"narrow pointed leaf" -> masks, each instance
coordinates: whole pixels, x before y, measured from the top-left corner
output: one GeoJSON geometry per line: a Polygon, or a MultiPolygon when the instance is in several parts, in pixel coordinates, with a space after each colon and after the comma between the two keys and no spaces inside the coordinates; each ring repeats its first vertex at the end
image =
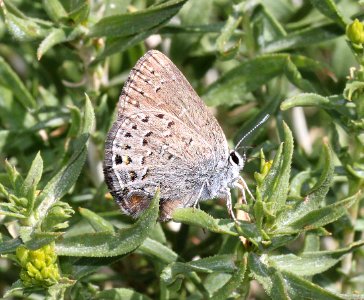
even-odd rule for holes
{"type": "Polygon", "coordinates": [[[292,49],[303,48],[308,45],[312,45],[325,42],[336,38],[340,36],[344,35],[345,31],[342,27],[335,24],[325,24],[320,26],[314,27],[310,27],[306,29],[295,31],[283,37],[274,40],[266,44],[263,50],[264,53],[270,53],[290,50],[292,49]]]}
{"type": "Polygon", "coordinates": [[[44,246],[53,242],[63,234],[62,232],[38,232],[40,233],[35,233],[32,235],[32,239],[26,242],[25,244],[28,249],[36,250],[44,246]]]}
{"type": "Polygon", "coordinates": [[[59,0],[43,0],[43,6],[48,15],[53,21],[58,22],[60,19],[65,18],[67,17],[67,13],[59,0]]]}
{"type": "Polygon", "coordinates": [[[270,212],[273,216],[282,209],[285,204],[288,192],[290,175],[291,163],[293,152],[293,140],[292,133],[288,127],[284,122],[283,126],[284,130],[284,142],[282,147],[278,150],[272,166],[270,170],[262,184],[260,188],[260,192],[262,196],[263,202],[271,203],[271,208],[270,212]]]}
{"type": "Polygon", "coordinates": [[[271,299],[289,299],[284,281],[280,272],[271,266],[269,265],[268,256],[264,255],[259,256],[254,253],[250,253],[248,257],[248,265],[252,276],[262,285],[264,289],[271,299]]]}
{"type": "Polygon", "coordinates": [[[122,52],[136,45],[144,40],[151,35],[156,32],[157,28],[153,28],[153,29],[141,32],[131,36],[111,38],[108,39],[106,43],[104,51],[92,62],[94,64],[105,59],[107,57],[113,54],[122,52]]]}
{"type": "Polygon", "coordinates": [[[193,272],[211,273],[216,272],[224,272],[231,273],[235,271],[236,267],[234,263],[232,255],[217,255],[215,256],[209,257],[186,263],[176,262],[169,265],[164,269],[161,275],[161,279],[168,285],[173,284],[175,280],[180,279],[186,274],[193,272]]]}
{"type": "Polygon", "coordinates": [[[256,57],[256,58],[243,62],[239,65],[221,76],[217,81],[210,85],[204,94],[203,98],[207,105],[212,106],[223,105],[231,105],[239,103],[244,103],[246,98],[246,94],[255,90],[276,76],[283,75],[285,71],[285,67],[287,58],[290,58],[297,68],[312,71],[322,70],[324,66],[313,60],[303,56],[284,54],[271,54],[256,57]]]}
{"type": "MultiPolygon", "coordinates": [[[[285,227],[289,227],[288,224],[292,224],[299,220],[306,220],[305,215],[311,212],[311,219],[318,215],[312,210],[317,210],[329,190],[333,178],[334,170],[334,164],[332,156],[332,151],[328,144],[324,144],[324,151],[322,152],[324,164],[320,177],[315,185],[308,193],[305,197],[305,201],[298,203],[293,209],[289,210],[282,211],[278,217],[275,222],[277,228],[283,229],[285,227]]],[[[333,207],[327,209],[323,208],[325,210],[321,213],[332,211],[330,212],[338,211],[333,207]]],[[[294,229],[304,229],[301,227],[295,226],[294,229]]]]}
{"type": "Polygon", "coordinates": [[[292,300],[293,299],[305,299],[326,300],[347,299],[351,298],[344,298],[339,295],[332,292],[324,289],[317,285],[311,282],[291,273],[283,271],[282,275],[286,284],[288,292],[292,300]]]}
{"type": "Polygon", "coordinates": [[[5,23],[9,31],[14,38],[19,41],[30,41],[45,37],[47,35],[48,29],[38,23],[34,20],[23,15],[25,17],[19,17],[9,11],[4,3],[0,2],[1,7],[5,18],[5,23]]]}
{"type": "Polygon", "coordinates": [[[74,6],[72,11],[70,13],[69,11],[68,17],[73,20],[73,22],[77,24],[87,21],[88,18],[90,13],[90,1],[88,0],[81,0],[83,1],[78,1],[74,2],[74,6]]]}
{"type": "Polygon", "coordinates": [[[70,158],[66,163],[48,183],[44,188],[42,192],[38,197],[36,202],[37,210],[37,217],[39,223],[46,215],[49,209],[62,197],[66,194],[76,181],[80,173],[86,159],[87,153],[87,144],[89,133],[93,127],[95,117],[93,107],[87,96],[85,106],[83,120],[81,127],[81,135],[76,140],[74,150],[70,158]]]}
{"type": "Polygon", "coordinates": [[[244,277],[246,276],[247,262],[247,257],[245,256],[242,260],[237,266],[238,269],[232,274],[232,276],[226,284],[214,293],[211,299],[215,300],[224,299],[228,299],[231,294],[240,286],[244,283],[244,277]]]}
{"type": "Polygon", "coordinates": [[[29,193],[31,191],[35,191],[38,184],[41,178],[43,171],[43,161],[39,151],[38,152],[32,163],[32,164],[25,179],[23,183],[22,190],[22,196],[26,197],[29,193]]]}
{"type": "Polygon", "coordinates": [[[323,251],[305,252],[299,256],[292,254],[286,254],[282,255],[270,256],[269,259],[279,270],[283,271],[287,271],[297,275],[298,276],[310,276],[321,273],[327,270],[336,264],[347,254],[352,252],[356,249],[364,245],[364,241],[360,241],[352,244],[348,247],[332,251],[323,251]]]}
{"type": "Polygon", "coordinates": [[[18,238],[12,239],[11,239],[4,241],[2,240],[0,244],[0,254],[14,253],[17,247],[21,245],[22,243],[22,241],[19,236],[18,238]]]}
{"type": "Polygon", "coordinates": [[[192,208],[182,208],[176,210],[173,214],[173,220],[177,222],[182,222],[188,224],[202,227],[213,232],[222,233],[236,236],[238,235],[234,227],[234,223],[227,220],[214,219],[212,216],[201,210],[192,208]]]}
{"type": "Polygon", "coordinates": [[[303,229],[308,230],[319,228],[331,223],[335,221],[341,217],[346,214],[347,210],[359,199],[359,193],[355,195],[335,203],[309,212],[305,215],[293,222],[275,231],[275,233],[283,233],[290,232],[294,233],[299,231],[303,229]]]}
{"type": "Polygon", "coordinates": [[[330,104],[330,102],[329,98],[312,93],[304,93],[297,95],[287,99],[282,102],[281,106],[280,106],[282,110],[287,110],[294,107],[299,106],[309,106],[328,107],[326,106],[330,104]]]}
{"type": "Polygon", "coordinates": [[[14,94],[18,102],[22,104],[26,109],[32,109],[36,107],[36,101],[30,93],[16,73],[12,69],[2,57],[0,57],[0,84],[10,89],[14,94]]]}
{"type": "Polygon", "coordinates": [[[143,243],[138,249],[138,251],[151,256],[165,263],[171,263],[177,260],[178,259],[178,255],[172,250],[166,246],[157,241],[150,238],[146,238],[143,243]]]}
{"type": "Polygon", "coordinates": [[[344,28],[346,27],[346,23],[342,15],[338,10],[337,6],[333,0],[310,0],[313,6],[317,8],[320,12],[333,21],[344,28]]]}
{"type": "Polygon", "coordinates": [[[114,233],[114,228],[112,224],[94,212],[88,209],[79,207],[79,210],[80,214],[86,219],[96,232],[103,232],[114,233]]]}
{"type": "Polygon", "coordinates": [[[57,28],[53,28],[50,32],[43,41],[42,41],[37,50],[37,57],[39,61],[45,53],[55,45],[64,42],[66,39],[66,34],[63,29],[57,28]]]}
{"type": "Polygon", "coordinates": [[[38,217],[41,221],[46,215],[49,209],[62,197],[67,193],[69,189],[73,186],[77,179],[85,162],[87,154],[87,150],[86,143],[88,139],[87,134],[80,139],[79,148],[75,150],[75,151],[67,163],[60,170],[48,183],[43,190],[39,196],[36,205],[38,206],[37,211],[38,217]]]}
{"type": "Polygon", "coordinates": [[[159,5],[150,7],[144,10],[133,13],[112,16],[104,18],[94,25],[90,30],[89,36],[91,37],[108,36],[106,37],[129,36],[146,31],[168,20],[176,14],[187,0],[171,0],[159,5]]]}

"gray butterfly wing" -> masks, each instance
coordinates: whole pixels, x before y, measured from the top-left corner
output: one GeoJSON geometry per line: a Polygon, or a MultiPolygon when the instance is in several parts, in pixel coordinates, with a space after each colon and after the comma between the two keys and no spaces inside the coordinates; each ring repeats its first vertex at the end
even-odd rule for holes
{"type": "Polygon", "coordinates": [[[151,50],[141,58],[131,72],[122,92],[119,102],[118,120],[113,124],[106,141],[104,167],[105,179],[112,194],[124,211],[135,217],[147,207],[157,188],[160,187],[162,204],[161,209],[162,219],[168,219],[171,213],[175,207],[184,207],[193,205],[205,183],[210,181],[214,174],[223,168],[228,158],[229,153],[226,139],[219,125],[183,75],[169,59],[158,51],[151,50]]]}

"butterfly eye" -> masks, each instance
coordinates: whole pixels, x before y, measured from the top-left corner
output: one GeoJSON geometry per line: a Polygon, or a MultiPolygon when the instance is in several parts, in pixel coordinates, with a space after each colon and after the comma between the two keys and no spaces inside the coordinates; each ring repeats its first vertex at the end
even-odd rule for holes
{"type": "Polygon", "coordinates": [[[235,163],[237,165],[239,165],[240,161],[238,156],[236,154],[234,150],[232,153],[231,151],[230,157],[231,161],[235,163]]]}

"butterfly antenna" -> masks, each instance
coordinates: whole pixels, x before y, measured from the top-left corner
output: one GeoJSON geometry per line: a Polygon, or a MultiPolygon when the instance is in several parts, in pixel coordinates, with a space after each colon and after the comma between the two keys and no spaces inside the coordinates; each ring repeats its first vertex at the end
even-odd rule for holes
{"type": "Polygon", "coordinates": [[[268,114],[266,114],[257,124],[242,137],[239,141],[235,147],[235,150],[237,150],[240,144],[254,131],[265,122],[266,122],[270,115],[268,114]]]}

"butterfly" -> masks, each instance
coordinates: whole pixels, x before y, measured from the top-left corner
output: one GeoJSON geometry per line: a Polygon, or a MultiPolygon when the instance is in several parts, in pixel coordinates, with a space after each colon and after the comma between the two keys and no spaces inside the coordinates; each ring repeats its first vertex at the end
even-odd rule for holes
{"type": "Polygon", "coordinates": [[[108,188],[123,212],[137,218],[149,205],[157,189],[160,188],[160,221],[166,221],[171,219],[174,209],[185,207],[196,207],[200,201],[215,198],[225,199],[230,215],[236,220],[233,210],[230,189],[238,187],[245,199],[245,189],[250,193],[244,180],[240,175],[245,163],[245,155],[240,155],[236,149],[229,149],[226,138],[216,119],[210,112],[184,76],[168,57],[156,50],[150,50],[136,63],[124,85],[118,104],[118,115],[107,136],[105,144],[104,175],[108,188]]]}

